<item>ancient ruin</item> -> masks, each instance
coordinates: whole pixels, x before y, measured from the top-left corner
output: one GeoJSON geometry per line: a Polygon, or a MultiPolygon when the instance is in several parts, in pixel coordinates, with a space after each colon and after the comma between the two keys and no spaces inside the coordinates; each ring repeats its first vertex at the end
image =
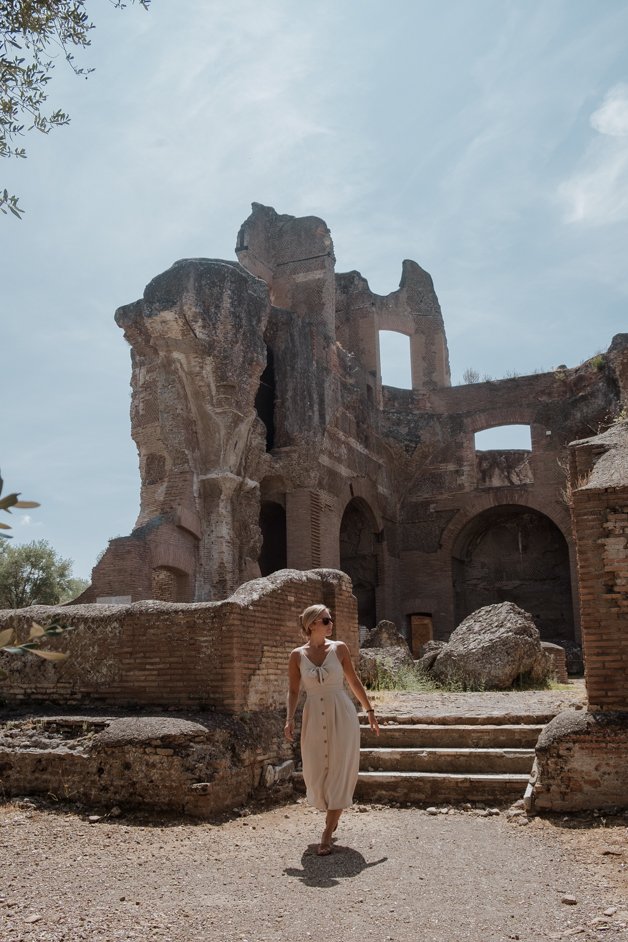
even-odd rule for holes
{"type": "Polygon", "coordinates": [[[140,453],[141,509],[132,535],[112,540],[81,602],[153,599],[182,602],[224,599],[246,580],[282,569],[338,568],[352,576],[361,625],[371,628],[382,619],[394,620],[411,641],[413,653],[429,638],[445,639],[465,616],[485,605],[511,600],[533,616],[544,641],[568,644],[579,640],[579,606],[572,529],[565,494],[566,445],[590,434],[617,412],[627,396],[628,335],[616,336],[608,352],[572,369],[452,387],[443,319],[430,276],[413,261],[404,261],[399,289],[384,297],[374,294],[359,272],[336,274],[332,237],[323,219],[276,214],[274,209],[257,204],[237,235],[237,261],[182,260],[148,284],[142,300],[117,310],[116,319],[132,348],[132,433],[140,453]],[[412,390],[389,388],[381,383],[378,334],[385,329],[410,337],[412,390]],[[513,423],[530,426],[531,451],[476,451],[474,435],[482,430],[513,423]]]}
{"type": "MultiPolygon", "coordinates": [[[[373,636],[380,645],[400,627],[416,659],[423,644],[433,660],[462,619],[483,607],[512,602],[530,614],[557,666],[583,640],[589,708],[557,715],[542,732],[527,805],[550,810],[627,806],[628,744],[628,423],[628,334],[616,335],[608,351],[572,369],[452,387],[443,321],[430,276],[414,262],[404,261],[400,288],[384,298],[372,293],[360,273],[336,274],[330,230],[318,217],[295,218],[255,204],[236,241],[239,261],[183,260],[148,284],[142,300],[118,310],[116,318],[132,348],[132,433],[140,454],[141,510],[133,533],[113,540],[93,572],[92,586],[71,606],[1,612],[0,622],[26,640],[32,621],[60,619],[73,630],[50,642],[71,654],[62,664],[3,655],[2,699],[14,712],[0,730],[0,782],[6,794],[36,793],[205,814],[236,805],[258,787],[289,775],[292,752],[281,736],[287,652],[299,641],[296,612],[321,600],[334,612],[336,637],[346,641],[356,661],[359,636],[383,620],[395,623],[373,636]],[[412,390],[382,386],[378,333],[396,330],[410,337],[412,390]],[[530,426],[531,450],[485,451],[476,449],[475,433],[510,423],[530,426]]],[[[524,791],[541,726],[520,715],[515,724],[474,729],[452,722],[440,747],[484,746],[489,732],[509,753],[503,783],[477,770],[450,777],[448,800],[488,799],[524,791]]],[[[429,788],[405,776],[403,800],[435,800],[429,788]]],[[[387,783],[383,792],[400,800],[399,783],[387,783]]],[[[363,734],[367,767],[372,742],[363,734]]]]}

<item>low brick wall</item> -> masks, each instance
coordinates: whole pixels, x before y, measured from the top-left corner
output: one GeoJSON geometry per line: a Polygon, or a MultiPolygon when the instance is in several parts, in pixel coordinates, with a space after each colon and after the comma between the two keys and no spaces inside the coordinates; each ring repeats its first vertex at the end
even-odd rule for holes
{"type": "Polygon", "coordinates": [[[0,627],[14,626],[24,641],[33,620],[45,625],[58,620],[73,628],[45,645],[69,653],[68,661],[56,664],[30,655],[18,656],[0,653],[0,665],[9,675],[0,682],[0,695],[6,704],[44,703],[57,706],[109,705],[113,707],[160,706],[186,710],[211,708],[235,714],[278,709],[284,705],[287,686],[287,660],[290,650],[301,642],[297,614],[310,604],[323,603],[334,613],[335,637],[347,643],[355,660],[358,652],[357,608],[349,578],[339,571],[319,569],[306,572],[287,570],[244,584],[229,598],[220,602],[186,604],[144,601],[128,605],[81,605],[65,607],[37,606],[17,611],[0,611],[0,627]]]}
{"type": "Polygon", "coordinates": [[[536,746],[536,781],[533,787],[533,806],[535,810],[572,811],[598,809],[625,808],[628,800],[628,712],[606,713],[567,710],[557,715],[543,730],[536,746]]]}

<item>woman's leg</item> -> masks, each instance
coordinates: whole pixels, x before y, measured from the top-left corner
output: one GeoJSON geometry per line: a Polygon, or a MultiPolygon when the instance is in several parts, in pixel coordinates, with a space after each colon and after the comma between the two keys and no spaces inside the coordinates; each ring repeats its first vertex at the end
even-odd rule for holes
{"type": "Polygon", "coordinates": [[[319,847],[318,855],[328,855],[331,851],[332,843],[332,836],[338,824],[343,809],[330,810],[326,811],[326,822],[319,847]]]}

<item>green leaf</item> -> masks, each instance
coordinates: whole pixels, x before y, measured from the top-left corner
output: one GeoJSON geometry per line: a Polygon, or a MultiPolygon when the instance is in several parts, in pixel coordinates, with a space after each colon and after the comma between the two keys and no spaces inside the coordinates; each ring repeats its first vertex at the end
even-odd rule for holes
{"type": "Polygon", "coordinates": [[[31,653],[36,655],[44,659],[52,661],[65,661],[70,656],[66,653],[34,648],[31,653]]]}
{"type": "Polygon", "coordinates": [[[18,654],[22,655],[26,653],[22,646],[18,647],[12,646],[4,646],[3,650],[11,654],[18,654]]]}

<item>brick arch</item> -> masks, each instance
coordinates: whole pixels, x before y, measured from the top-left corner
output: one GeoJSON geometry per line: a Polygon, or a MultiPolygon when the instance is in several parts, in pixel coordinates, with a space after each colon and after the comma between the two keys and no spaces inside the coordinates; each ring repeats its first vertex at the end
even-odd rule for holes
{"type": "Polygon", "coordinates": [[[535,424],[535,411],[531,406],[522,403],[518,406],[497,407],[475,412],[465,419],[465,429],[472,434],[492,428],[511,425],[526,425],[531,426],[535,424]]]}
{"type": "Polygon", "coordinates": [[[353,499],[359,499],[367,506],[368,510],[373,517],[379,531],[383,530],[383,517],[379,505],[376,488],[373,482],[363,478],[357,478],[348,483],[343,490],[339,501],[341,509],[339,519],[341,520],[348,505],[353,499]]]}
{"type": "Polygon", "coordinates": [[[530,500],[491,502],[482,510],[468,516],[464,523],[460,522],[450,546],[455,617],[456,624],[480,607],[510,600],[532,614],[545,640],[572,642],[575,638],[572,571],[569,541],[559,525],[545,512],[532,506],[530,500]]]}
{"type": "Polygon", "coordinates": [[[377,331],[390,331],[400,333],[406,336],[411,337],[417,333],[417,326],[412,312],[392,311],[387,312],[378,314],[376,324],[377,331]]]}
{"type": "Polygon", "coordinates": [[[563,510],[554,503],[539,499],[529,492],[520,493],[513,489],[512,493],[508,492],[508,498],[503,500],[496,500],[492,494],[474,494],[472,503],[459,511],[445,529],[441,538],[441,546],[449,555],[453,553],[457,539],[462,531],[470,521],[486,510],[495,507],[511,505],[517,505],[528,508],[542,514],[550,519],[557,527],[565,539],[571,552],[572,546],[572,540],[569,514],[567,508],[563,510]]]}

